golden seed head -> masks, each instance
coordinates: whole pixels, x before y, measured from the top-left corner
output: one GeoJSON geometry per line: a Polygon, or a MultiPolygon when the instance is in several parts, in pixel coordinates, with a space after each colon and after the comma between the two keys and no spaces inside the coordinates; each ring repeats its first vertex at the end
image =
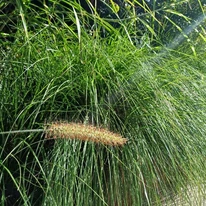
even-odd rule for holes
{"type": "Polygon", "coordinates": [[[46,130],[46,138],[51,138],[55,139],[59,138],[72,139],[76,139],[84,141],[89,141],[97,143],[101,143],[106,145],[117,146],[121,146],[125,144],[127,140],[128,139],[124,138],[120,135],[112,132],[106,129],[101,128],[92,126],[93,125],[87,125],[76,123],[51,123],[49,127],[46,130]]]}

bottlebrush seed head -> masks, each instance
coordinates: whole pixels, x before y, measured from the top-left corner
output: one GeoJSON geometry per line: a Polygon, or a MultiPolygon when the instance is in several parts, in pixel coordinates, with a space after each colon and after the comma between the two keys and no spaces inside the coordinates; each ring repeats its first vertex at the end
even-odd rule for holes
{"type": "Polygon", "coordinates": [[[61,123],[51,123],[47,129],[46,130],[46,138],[49,139],[51,138],[56,139],[62,139],[60,138],[67,139],[76,139],[84,141],[89,141],[106,145],[116,146],[120,146],[124,145],[127,141],[127,139],[123,137],[119,134],[114,133],[106,129],[101,128],[90,125],[86,125],[77,123],[63,123],[59,122],[61,123]]]}

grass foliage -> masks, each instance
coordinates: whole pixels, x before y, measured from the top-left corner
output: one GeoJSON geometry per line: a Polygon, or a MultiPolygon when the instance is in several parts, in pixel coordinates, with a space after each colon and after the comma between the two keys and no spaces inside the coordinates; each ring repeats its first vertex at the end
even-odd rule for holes
{"type": "MultiPolygon", "coordinates": [[[[173,29],[179,28],[180,34],[184,32],[184,28],[179,26],[175,17],[181,17],[187,21],[184,10],[178,10],[181,6],[173,1],[169,3],[162,3],[158,9],[147,7],[144,0],[142,6],[146,13],[141,16],[134,16],[132,4],[128,8],[127,18],[120,19],[118,12],[113,7],[113,13],[117,15],[113,23],[110,19],[100,17],[98,13],[89,14],[75,2],[70,3],[63,1],[63,5],[56,1],[51,1],[50,7],[35,7],[28,1],[22,1],[18,0],[16,5],[13,1],[7,1],[16,6],[9,18],[15,18],[16,14],[15,32],[11,33],[2,32],[0,62],[0,177],[1,205],[54,205],[58,206],[69,205],[106,205],[110,206],[121,205],[164,205],[183,189],[194,186],[200,188],[205,184],[206,132],[206,81],[206,57],[205,46],[206,40],[205,17],[198,26],[191,27],[191,32],[185,33],[185,41],[181,41],[175,48],[165,47],[164,30],[172,21],[173,29]],[[44,128],[46,124],[54,121],[80,123],[106,128],[114,133],[118,133],[128,140],[125,146],[119,147],[108,146],[87,141],[57,138],[53,140],[45,138],[44,128]],[[165,17],[161,24],[158,17],[161,13],[165,17]],[[140,24],[145,28],[137,33],[140,24]],[[117,21],[119,26],[115,28],[117,21]],[[12,37],[12,41],[7,40],[12,37]]],[[[198,7],[203,14],[205,5],[199,1],[198,7]]],[[[167,45],[171,44],[174,33],[167,37],[167,45]]],[[[7,4],[1,3],[2,19],[7,4]]],[[[201,195],[205,195],[205,191],[200,190],[201,195]]],[[[189,202],[189,198],[185,193],[185,197],[189,202]]],[[[191,1],[190,6],[195,2],[191,1]]]]}

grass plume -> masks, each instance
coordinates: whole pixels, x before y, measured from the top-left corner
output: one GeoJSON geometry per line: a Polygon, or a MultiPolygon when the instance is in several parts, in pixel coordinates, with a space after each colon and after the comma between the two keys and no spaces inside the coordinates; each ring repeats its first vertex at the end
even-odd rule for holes
{"type": "Polygon", "coordinates": [[[52,138],[56,139],[60,138],[67,139],[76,139],[84,141],[89,141],[102,144],[114,146],[121,146],[125,144],[127,140],[120,135],[109,131],[106,129],[95,127],[91,125],[87,125],[74,123],[52,123],[46,130],[46,138],[52,138]]]}

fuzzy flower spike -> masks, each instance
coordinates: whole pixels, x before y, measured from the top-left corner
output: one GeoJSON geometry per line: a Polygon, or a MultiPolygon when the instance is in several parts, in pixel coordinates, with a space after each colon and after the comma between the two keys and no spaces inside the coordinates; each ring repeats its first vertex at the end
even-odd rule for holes
{"type": "Polygon", "coordinates": [[[106,145],[115,146],[121,146],[125,144],[127,140],[128,139],[124,138],[120,135],[109,131],[109,130],[96,127],[95,127],[91,125],[87,125],[76,123],[51,123],[47,129],[46,130],[46,137],[47,139],[51,138],[56,139],[60,138],[69,139],[76,139],[84,141],[89,141],[106,145]]]}

